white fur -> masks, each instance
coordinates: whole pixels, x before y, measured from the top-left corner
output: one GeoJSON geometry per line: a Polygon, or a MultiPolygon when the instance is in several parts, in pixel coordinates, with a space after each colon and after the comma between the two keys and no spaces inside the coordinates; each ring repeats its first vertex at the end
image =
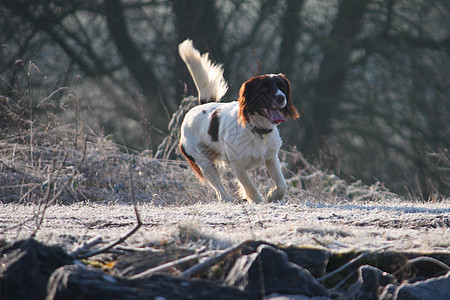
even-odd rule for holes
{"type": "Polygon", "coordinates": [[[214,101],[220,101],[227,91],[229,87],[223,77],[223,70],[221,65],[215,64],[210,61],[207,53],[201,55],[198,50],[195,49],[191,40],[186,40],[180,44],[178,48],[180,56],[187,66],[191,74],[194,74],[193,79],[199,94],[199,100],[214,101]]]}
{"type": "MultiPolygon", "coordinates": [[[[242,197],[251,202],[262,202],[263,198],[248,175],[247,170],[265,164],[275,184],[275,188],[269,192],[268,197],[270,201],[284,199],[287,188],[278,157],[278,152],[282,144],[278,129],[263,116],[251,115],[249,120],[244,127],[238,121],[238,114],[239,106],[238,102],[222,103],[212,102],[194,107],[187,113],[181,126],[180,143],[188,155],[195,159],[195,163],[200,167],[203,177],[209,182],[216,192],[217,198],[221,201],[233,201],[222,185],[216,162],[223,162],[229,165],[235,173],[242,187],[242,197]],[[213,113],[219,108],[220,124],[218,134],[218,140],[214,142],[208,131],[213,113]],[[252,125],[273,130],[269,133],[264,135],[256,134],[252,129],[252,125]]],[[[203,95],[210,95],[211,99],[218,100],[226,90],[226,83],[223,77],[223,73],[219,66],[212,64],[204,54],[201,58],[199,52],[192,48],[192,42],[188,40],[182,43],[179,48],[181,53],[197,86],[199,94],[206,100],[203,95]]]]}

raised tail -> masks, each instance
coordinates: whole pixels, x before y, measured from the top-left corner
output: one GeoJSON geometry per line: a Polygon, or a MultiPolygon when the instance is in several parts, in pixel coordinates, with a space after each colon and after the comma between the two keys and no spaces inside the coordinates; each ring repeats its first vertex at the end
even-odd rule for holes
{"type": "Polygon", "coordinates": [[[223,69],[221,65],[213,63],[209,58],[208,53],[202,55],[194,48],[192,40],[187,39],[178,46],[179,53],[182,59],[186,64],[197,88],[198,92],[198,97],[201,104],[209,102],[219,102],[228,90],[228,86],[223,76],[223,69]]]}

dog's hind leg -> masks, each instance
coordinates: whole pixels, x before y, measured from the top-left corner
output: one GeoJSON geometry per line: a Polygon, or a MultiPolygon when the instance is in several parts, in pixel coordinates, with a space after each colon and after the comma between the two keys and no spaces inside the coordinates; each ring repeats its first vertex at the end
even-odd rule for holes
{"type": "Polygon", "coordinates": [[[213,188],[219,201],[226,202],[232,202],[233,200],[226,191],[221,181],[220,175],[214,162],[206,160],[199,160],[199,164],[203,174],[204,179],[206,179],[213,188]]]}

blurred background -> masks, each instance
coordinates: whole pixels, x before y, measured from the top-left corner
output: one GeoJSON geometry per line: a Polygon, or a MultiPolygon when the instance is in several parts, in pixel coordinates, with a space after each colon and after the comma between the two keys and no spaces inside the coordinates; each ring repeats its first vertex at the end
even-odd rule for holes
{"type": "MultiPolygon", "coordinates": [[[[196,95],[196,90],[185,66],[177,54],[177,44],[189,37],[201,52],[209,52],[212,59],[223,64],[230,88],[225,101],[235,100],[242,82],[252,76],[265,73],[285,73],[291,81],[293,100],[302,117],[298,120],[280,125],[285,150],[296,148],[311,162],[348,180],[360,179],[369,184],[380,180],[390,190],[408,197],[430,200],[450,195],[450,73],[450,2],[446,0],[220,0],[129,0],[86,1],[76,0],[1,0],[0,5],[0,93],[3,107],[10,101],[27,104],[34,117],[46,122],[70,106],[76,108],[71,119],[64,115],[68,123],[83,119],[96,134],[112,135],[117,142],[138,150],[155,149],[168,132],[167,127],[171,117],[185,96],[196,95]]],[[[8,121],[0,120],[0,126],[9,126],[8,121]]]]}

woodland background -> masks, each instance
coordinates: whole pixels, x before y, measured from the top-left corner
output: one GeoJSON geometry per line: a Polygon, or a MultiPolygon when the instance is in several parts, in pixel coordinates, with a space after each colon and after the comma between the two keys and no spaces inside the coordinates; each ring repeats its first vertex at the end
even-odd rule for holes
{"type": "MultiPolygon", "coordinates": [[[[348,180],[361,179],[368,184],[381,180],[389,190],[413,198],[428,200],[450,195],[450,75],[450,2],[443,0],[430,1],[424,0],[256,0],[252,1],[220,0],[144,0],[140,1],[110,0],[106,1],[56,0],[1,0],[0,5],[0,113],[10,101],[26,106],[30,118],[49,123],[63,115],[67,124],[77,124],[81,119],[93,133],[104,135],[111,134],[117,142],[138,150],[155,149],[168,132],[169,120],[185,96],[196,95],[195,87],[177,52],[177,44],[190,37],[201,52],[209,52],[214,60],[223,64],[230,87],[227,100],[236,99],[240,84],[256,74],[283,72],[291,79],[294,103],[301,115],[301,120],[280,125],[285,150],[295,146],[311,162],[348,180]],[[63,114],[69,107],[73,108],[73,115],[63,114]]],[[[0,121],[0,126],[13,132],[15,124],[5,113],[0,121]]],[[[7,138],[8,132],[3,129],[1,138],[7,138]]]]}

